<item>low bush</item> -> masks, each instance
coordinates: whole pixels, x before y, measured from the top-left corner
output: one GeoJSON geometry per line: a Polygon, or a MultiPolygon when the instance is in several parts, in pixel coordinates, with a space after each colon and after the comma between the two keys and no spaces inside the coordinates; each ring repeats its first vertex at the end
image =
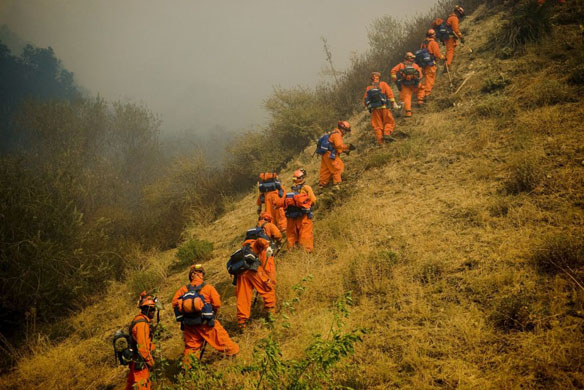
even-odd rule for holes
{"type": "Polygon", "coordinates": [[[163,278],[159,273],[153,270],[142,270],[134,272],[131,278],[130,282],[131,290],[134,296],[138,296],[142,291],[151,292],[157,289],[161,282],[163,278]]]}
{"type": "Polygon", "coordinates": [[[516,49],[530,42],[537,42],[551,33],[551,29],[552,25],[550,7],[548,6],[540,6],[536,0],[528,0],[515,9],[510,18],[497,32],[495,37],[490,40],[495,46],[516,49]]]}
{"type": "Polygon", "coordinates": [[[497,91],[502,90],[512,81],[503,75],[499,75],[499,76],[491,78],[487,78],[484,82],[481,88],[481,92],[486,93],[492,93],[497,91]]]}
{"type": "Polygon", "coordinates": [[[177,253],[177,262],[174,263],[173,268],[179,268],[184,267],[200,261],[208,260],[211,257],[213,249],[213,243],[205,240],[200,240],[195,238],[188,241],[179,247],[177,253]]]}
{"type": "Polygon", "coordinates": [[[533,316],[531,312],[531,306],[532,298],[524,294],[520,294],[501,299],[496,305],[489,317],[490,320],[497,329],[507,332],[515,330],[518,331],[530,331],[534,329],[535,325],[533,320],[533,316]]]}
{"type": "Polygon", "coordinates": [[[540,273],[550,275],[563,274],[582,286],[584,285],[582,278],[584,275],[584,236],[580,235],[575,236],[568,233],[545,238],[542,243],[534,252],[531,259],[532,263],[540,273]]]}
{"type": "Polygon", "coordinates": [[[522,192],[531,192],[540,184],[543,178],[543,171],[540,159],[535,155],[528,152],[520,153],[513,158],[508,167],[509,172],[509,176],[505,184],[505,188],[509,194],[518,194],[522,192]]]}
{"type": "Polygon", "coordinates": [[[391,153],[387,151],[376,151],[378,152],[369,154],[366,158],[365,165],[365,169],[378,168],[384,166],[391,161],[392,157],[391,153]]]}
{"type": "Polygon", "coordinates": [[[443,275],[444,271],[444,265],[441,261],[435,260],[427,260],[423,262],[418,270],[415,274],[416,279],[422,284],[429,284],[433,283],[439,279],[443,275]]]}

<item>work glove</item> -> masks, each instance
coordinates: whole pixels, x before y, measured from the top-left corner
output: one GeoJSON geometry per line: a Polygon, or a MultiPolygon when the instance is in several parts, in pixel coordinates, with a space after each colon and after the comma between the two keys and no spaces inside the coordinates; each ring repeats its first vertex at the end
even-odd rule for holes
{"type": "Polygon", "coordinates": [[[261,214],[262,209],[260,205],[257,209],[257,213],[258,215],[261,214]]]}
{"type": "Polygon", "coordinates": [[[269,246],[266,250],[266,257],[268,258],[272,257],[273,253],[273,249],[269,246]]]}

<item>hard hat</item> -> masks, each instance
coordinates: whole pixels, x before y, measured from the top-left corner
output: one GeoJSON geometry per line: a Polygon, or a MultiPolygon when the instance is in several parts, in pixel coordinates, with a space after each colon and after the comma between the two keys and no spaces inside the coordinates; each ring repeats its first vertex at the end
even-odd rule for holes
{"type": "Polygon", "coordinates": [[[260,220],[263,220],[267,222],[272,222],[272,216],[267,212],[262,212],[259,217],[260,220]]]}
{"type": "Polygon", "coordinates": [[[157,306],[157,298],[150,295],[147,295],[145,291],[144,291],[140,294],[140,298],[138,302],[138,308],[147,307],[151,307],[153,308],[157,306]]]}
{"type": "Polygon", "coordinates": [[[413,60],[415,59],[415,55],[412,53],[411,52],[407,52],[404,57],[405,60],[413,60]]]}
{"type": "Polygon", "coordinates": [[[374,76],[381,77],[381,72],[373,71],[375,72],[371,72],[371,79],[375,78],[374,77],[374,76]]]}
{"type": "Polygon", "coordinates": [[[456,4],[454,11],[454,12],[458,13],[462,18],[465,15],[464,10],[461,6],[457,5],[456,4]]]}
{"type": "Polygon", "coordinates": [[[196,273],[200,273],[204,275],[205,275],[205,271],[202,265],[200,264],[195,264],[191,266],[189,272],[189,280],[193,280],[195,272],[196,273]]]}
{"type": "Polygon", "coordinates": [[[293,173],[293,179],[295,183],[296,184],[300,184],[304,182],[306,173],[304,169],[302,168],[297,170],[293,173]]]}
{"type": "Polygon", "coordinates": [[[198,312],[201,312],[204,306],[204,301],[199,297],[197,296],[191,299],[183,299],[179,300],[179,311],[185,314],[190,314],[198,312]]]}
{"type": "Polygon", "coordinates": [[[436,33],[434,29],[429,29],[427,32],[426,36],[429,37],[433,37],[437,34],[436,33]]]}
{"type": "Polygon", "coordinates": [[[352,131],[351,130],[351,126],[349,122],[347,121],[339,121],[337,125],[339,129],[344,130],[348,132],[352,131]]]}

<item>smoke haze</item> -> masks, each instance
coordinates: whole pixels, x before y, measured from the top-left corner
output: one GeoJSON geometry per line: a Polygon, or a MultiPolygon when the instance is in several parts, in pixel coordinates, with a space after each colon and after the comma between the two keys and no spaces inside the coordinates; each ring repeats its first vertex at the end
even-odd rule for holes
{"type": "Polygon", "coordinates": [[[23,40],[40,47],[51,46],[66,68],[74,73],[78,83],[94,94],[99,94],[107,99],[120,99],[143,103],[162,118],[162,129],[167,133],[189,131],[204,132],[219,128],[234,130],[246,129],[265,122],[267,118],[261,104],[275,86],[313,85],[322,78],[321,72],[326,66],[321,37],[325,37],[331,50],[335,67],[340,71],[348,66],[352,52],[361,52],[367,48],[367,27],[374,18],[386,14],[402,17],[426,11],[434,4],[434,0],[389,1],[375,0],[300,0],[293,1],[261,0],[216,2],[192,0],[155,1],[151,0],[30,0],[3,0],[0,4],[0,24],[5,24],[23,40]]]}

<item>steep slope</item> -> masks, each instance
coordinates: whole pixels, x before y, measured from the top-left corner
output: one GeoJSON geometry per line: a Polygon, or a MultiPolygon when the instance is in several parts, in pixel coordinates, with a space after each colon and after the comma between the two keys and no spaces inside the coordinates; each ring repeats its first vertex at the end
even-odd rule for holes
{"type": "MultiPolygon", "coordinates": [[[[458,48],[454,73],[456,93],[449,90],[447,75],[440,73],[432,102],[409,121],[399,119],[400,140],[380,149],[374,148],[368,113],[363,112],[350,119],[355,131],[346,141],[355,143],[359,149],[344,159],[348,172],[341,192],[320,194],[315,220],[315,253],[310,255],[297,251],[283,253],[277,258],[279,302],[291,301],[296,295],[293,287],[308,275],[313,275],[293,313],[288,314],[291,327],[273,333],[285,359],[301,358],[314,333],[328,334],[334,315],[330,310],[338,298],[351,290],[354,305],[345,321],[345,329],[367,328],[367,333],[349,357],[341,361],[331,373],[333,383],[358,389],[427,388],[583,388],[584,331],[582,238],[584,215],[582,198],[584,179],[582,86],[567,84],[566,55],[582,56],[582,42],[575,25],[556,25],[551,40],[527,47],[525,54],[504,60],[496,58],[491,50],[469,52],[464,46],[458,48]]],[[[34,355],[23,357],[15,372],[4,378],[0,385],[6,388],[123,388],[125,368],[114,367],[108,337],[132,316],[130,287],[114,284],[98,305],[91,307],[70,322],[72,335],[56,346],[44,346],[40,341],[34,355]]],[[[207,351],[204,360],[212,372],[224,374],[215,383],[227,388],[241,387],[246,374],[232,368],[252,363],[254,347],[271,329],[264,321],[255,320],[244,334],[235,334],[235,296],[223,264],[241,240],[242,233],[256,222],[254,193],[233,204],[233,210],[207,226],[195,226],[185,234],[214,242],[214,258],[206,263],[207,279],[216,286],[224,301],[219,318],[243,349],[238,361],[222,360],[216,352],[207,351]]],[[[483,7],[463,22],[469,47],[485,48],[490,35],[501,23],[501,14],[491,14],[483,7]]],[[[167,331],[158,346],[170,363],[163,378],[174,377],[173,366],[182,353],[182,340],[170,310],[164,310],[161,319],[167,331]]],[[[167,305],[174,291],[186,281],[186,272],[171,274],[167,271],[175,253],[151,254],[150,266],[165,277],[158,294],[167,305]]],[[[290,163],[281,176],[288,186],[292,171],[299,166],[307,168],[310,184],[316,184],[320,161],[312,156],[312,146],[290,163]]]]}

